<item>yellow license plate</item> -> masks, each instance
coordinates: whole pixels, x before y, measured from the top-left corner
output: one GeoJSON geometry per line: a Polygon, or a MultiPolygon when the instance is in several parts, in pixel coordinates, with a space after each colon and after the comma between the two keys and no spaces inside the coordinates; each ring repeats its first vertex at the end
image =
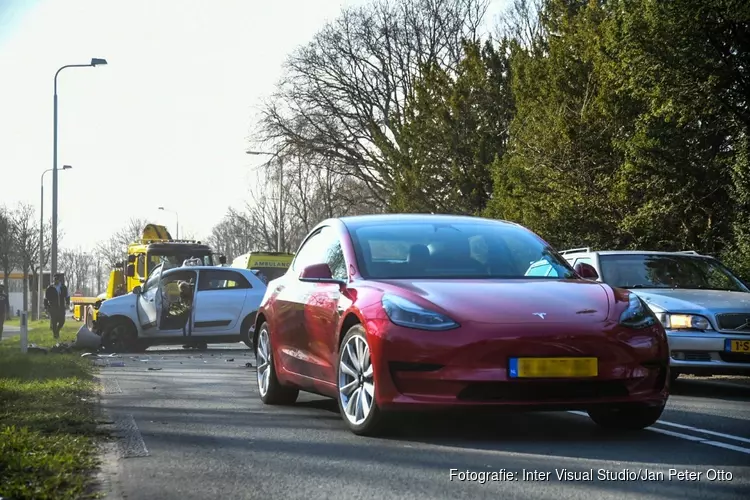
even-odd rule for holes
{"type": "Polygon", "coordinates": [[[750,353],[750,340],[738,340],[732,339],[734,340],[728,340],[727,343],[726,350],[730,352],[746,353],[750,353]]]}
{"type": "Polygon", "coordinates": [[[511,358],[509,365],[509,374],[511,378],[571,378],[594,377],[598,375],[598,358],[576,357],[578,358],[511,358]]]}

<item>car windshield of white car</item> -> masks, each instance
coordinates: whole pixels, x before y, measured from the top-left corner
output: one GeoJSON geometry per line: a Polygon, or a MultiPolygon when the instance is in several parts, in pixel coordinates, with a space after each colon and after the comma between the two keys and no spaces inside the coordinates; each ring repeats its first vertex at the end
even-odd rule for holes
{"type": "Polygon", "coordinates": [[[724,266],[719,261],[710,258],[673,254],[614,254],[610,255],[599,255],[603,281],[614,287],[627,288],[658,288],[719,290],[749,292],[748,288],[724,266]]]}
{"type": "Polygon", "coordinates": [[[506,223],[457,222],[448,224],[424,223],[390,223],[384,224],[367,224],[354,229],[351,233],[361,271],[366,278],[375,279],[570,279],[576,276],[569,264],[537,236],[525,229],[506,223]]]}

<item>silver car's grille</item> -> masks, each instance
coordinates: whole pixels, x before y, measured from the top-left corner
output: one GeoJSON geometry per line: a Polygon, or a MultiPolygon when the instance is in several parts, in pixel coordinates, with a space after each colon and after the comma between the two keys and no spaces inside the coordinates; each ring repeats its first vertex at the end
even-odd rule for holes
{"type": "Polygon", "coordinates": [[[750,334],[750,313],[728,313],[724,314],[720,314],[715,317],[720,330],[728,331],[735,331],[750,334]]]}

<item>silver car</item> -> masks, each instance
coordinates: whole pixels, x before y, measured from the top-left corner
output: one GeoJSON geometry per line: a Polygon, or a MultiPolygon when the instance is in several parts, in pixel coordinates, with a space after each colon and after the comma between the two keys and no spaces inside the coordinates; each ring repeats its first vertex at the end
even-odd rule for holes
{"type": "Polygon", "coordinates": [[[750,288],[717,259],[691,251],[681,252],[631,251],[592,251],[588,247],[562,251],[563,256],[583,277],[605,282],[612,286],[631,290],[644,300],[665,326],[668,336],[671,358],[670,362],[673,381],[681,374],[709,375],[750,375],[750,288]]]}
{"type": "Polygon", "coordinates": [[[107,300],[100,304],[93,331],[102,336],[102,343],[105,348],[121,352],[144,351],[149,345],[176,344],[204,346],[210,343],[218,343],[243,341],[250,347],[256,313],[266,290],[266,286],[251,270],[211,266],[198,266],[187,263],[181,267],[166,269],[160,265],[153,270],[142,287],[138,285],[132,293],[107,300]]]}

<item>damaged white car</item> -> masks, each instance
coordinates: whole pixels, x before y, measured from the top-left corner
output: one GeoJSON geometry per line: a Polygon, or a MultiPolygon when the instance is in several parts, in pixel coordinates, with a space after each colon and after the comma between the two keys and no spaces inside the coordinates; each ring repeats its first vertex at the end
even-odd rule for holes
{"type": "Polygon", "coordinates": [[[152,345],[175,344],[203,348],[209,343],[244,342],[250,346],[255,315],[266,290],[266,285],[250,270],[209,266],[186,266],[165,270],[160,266],[156,266],[142,287],[136,287],[132,293],[104,301],[101,305],[92,331],[102,337],[102,346],[105,350],[121,352],[140,352],[152,345]]]}

